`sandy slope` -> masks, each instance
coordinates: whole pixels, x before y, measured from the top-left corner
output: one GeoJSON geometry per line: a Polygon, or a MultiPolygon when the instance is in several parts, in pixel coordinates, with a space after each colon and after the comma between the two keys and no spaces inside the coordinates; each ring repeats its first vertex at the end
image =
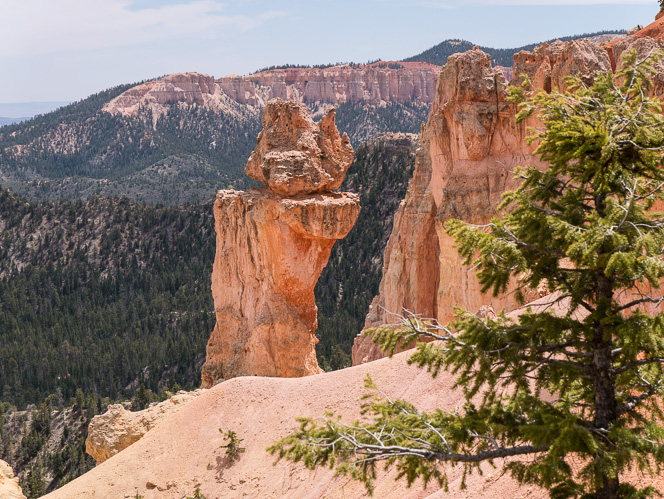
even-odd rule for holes
{"type": "MultiPolygon", "coordinates": [[[[296,425],[295,416],[319,416],[325,411],[334,411],[350,419],[359,416],[359,399],[364,392],[363,379],[367,372],[390,397],[403,398],[415,403],[422,409],[429,410],[439,405],[452,409],[462,403],[461,393],[450,390],[451,379],[443,374],[433,381],[426,372],[406,365],[407,352],[394,357],[339,371],[304,378],[290,379],[247,377],[232,379],[207,391],[147,433],[144,438],[81,477],[46,497],[51,498],[130,498],[139,493],[145,498],[181,498],[191,495],[197,485],[208,498],[325,498],[332,499],[368,497],[362,486],[325,469],[312,472],[299,465],[283,462],[273,466],[274,458],[264,451],[267,446],[289,433],[296,425]],[[225,450],[218,447],[224,443],[218,428],[235,430],[243,440],[246,448],[239,461],[230,464],[225,457],[225,450]]],[[[423,492],[420,484],[409,489],[389,476],[383,476],[377,481],[375,497],[388,499],[443,498],[543,498],[549,495],[535,486],[519,487],[499,470],[486,466],[484,476],[472,476],[467,490],[459,491],[460,467],[454,470],[449,494],[432,487],[423,492]]]]}

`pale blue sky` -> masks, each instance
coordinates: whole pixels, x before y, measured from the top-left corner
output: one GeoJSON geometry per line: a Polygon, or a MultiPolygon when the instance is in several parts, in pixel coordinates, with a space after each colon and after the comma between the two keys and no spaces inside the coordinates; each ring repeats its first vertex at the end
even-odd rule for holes
{"type": "Polygon", "coordinates": [[[656,0],[296,0],[289,1],[267,0],[0,0],[0,102],[51,101],[72,101],[121,83],[128,83],[176,72],[198,71],[218,77],[229,74],[246,74],[265,66],[288,63],[309,64],[345,61],[363,62],[372,59],[399,59],[414,55],[448,38],[461,38],[486,46],[511,47],[556,37],[606,29],[628,28],[653,21],[658,8],[656,0]]]}

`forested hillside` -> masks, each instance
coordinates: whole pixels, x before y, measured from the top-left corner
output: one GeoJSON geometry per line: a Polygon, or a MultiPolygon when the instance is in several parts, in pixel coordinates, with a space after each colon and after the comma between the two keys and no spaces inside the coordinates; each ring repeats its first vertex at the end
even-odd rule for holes
{"type": "MultiPolygon", "coordinates": [[[[127,85],[111,89],[26,122],[0,128],[0,184],[32,200],[85,199],[94,196],[125,196],[147,203],[177,204],[210,200],[218,189],[232,185],[238,189],[256,185],[242,173],[260,130],[262,109],[227,99],[223,108],[215,109],[193,105],[172,103],[163,115],[154,115],[150,109],[141,109],[136,116],[113,115],[102,110],[103,105],[133,85],[127,85]]],[[[347,103],[337,107],[337,120],[339,129],[348,133],[354,145],[380,132],[418,132],[421,123],[427,119],[429,105],[389,103],[383,106],[347,103]]]]}
{"type": "Polygon", "coordinates": [[[0,458],[10,464],[18,477],[24,493],[29,499],[36,498],[72,480],[94,467],[95,461],[85,453],[85,440],[90,419],[104,409],[103,403],[108,401],[92,396],[85,397],[79,391],[79,396],[67,402],[55,394],[37,406],[31,406],[27,411],[17,411],[8,403],[0,403],[0,458]]]}
{"type": "Polygon", "coordinates": [[[0,352],[0,384],[3,400],[19,407],[44,400],[48,395],[58,392],[66,399],[74,396],[77,389],[117,399],[129,398],[141,382],[154,391],[176,384],[188,387],[197,387],[207,337],[214,323],[210,290],[210,278],[214,248],[214,229],[211,204],[176,207],[156,207],[134,203],[125,198],[96,198],[86,202],[28,203],[2,190],[0,194],[0,226],[2,230],[0,249],[0,334],[4,344],[0,352]]]}
{"type": "MultiPolygon", "coordinates": [[[[3,189],[0,194],[0,335],[4,343],[0,353],[0,385],[2,400],[21,408],[57,393],[66,400],[76,395],[76,390],[117,400],[130,398],[141,383],[155,392],[176,385],[192,389],[200,384],[200,367],[214,319],[210,282],[215,245],[212,203],[171,207],[145,205],[122,198],[96,198],[86,201],[29,203],[3,189]]],[[[330,361],[334,351],[349,355],[353,337],[360,331],[370,302],[376,293],[381,273],[382,253],[390,231],[393,214],[402,198],[413,169],[414,136],[383,138],[361,145],[342,189],[359,192],[363,208],[357,224],[347,238],[337,243],[316,291],[320,310],[321,364],[329,368],[339,368],[344,363],[330,361]]]]}
{"type": "Polygon", "coordinates": [[[104,104],[131,86],[125,85],[98,94],[27,122],[0,128],[0,183],[32,199],[86,198],[97,195],[125,195],[135,199],[156,203],[180,204],[186,201],[209,199],[218,187],[232,182],[241,183],[244,162],[254,146],[256,136],[260,130],[260,113],[257,109],[230,102],[227,111],[216,111],[200,107],[173,104],[164,116],[154,116],[150,110],[143,110],[133,117],[115,116],[101,110],[104,104]]]}

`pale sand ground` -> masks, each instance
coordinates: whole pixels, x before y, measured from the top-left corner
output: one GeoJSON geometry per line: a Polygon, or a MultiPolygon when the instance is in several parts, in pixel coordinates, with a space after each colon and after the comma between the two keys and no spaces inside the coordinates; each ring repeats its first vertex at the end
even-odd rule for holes
{"type": "MultiPolygon", "coordinates": [[[[393,357],[339,371],[304,378],[288,379],[250,377],[231,379],[212,388],[160,423],[139,441],[81,477],[45,497],[52,498],[133,498],[137,492],[145,498],[182,498],[192,494],[197,485],[208,498],[258,498],[345,499],[368,497],[362,485],[343,477],[336,477],[330,469],[307,470],[302,466],[283,461],[273,466],[274,458],[264,450],[296,427],[295,416],[320,416],[326,411],[333,411],[349,421],[359,416],[360,398],[365,392],[362,381],[368,372],[381,389],[391,397],[409,400],[424,411],[439,406],[452,410],[464,403],[460,391],[451,391],[452,379],[443,372],[435,381],[424,371],[405,364],[410,353],[406,352],[393,357]],[[224,440],[218,429],[237,431],[246,450],[238,461],[230,464],[225,457],[224,440]]],[[[374,497],[388,499],[497,498],[524,499],[549,497],[546,492],[534,486],[519,486],[500,471],[500,460],[498,470],[485,465],[483,476],[475,475],[468,481],[468,489],[460,491],[461,468],[457,466],[450,474],[450,493],[445,493],[432,486],[425,492],[419,482],[408,490],[403,482],[395,482],[392,474],[379,476],[374,497]]]]}

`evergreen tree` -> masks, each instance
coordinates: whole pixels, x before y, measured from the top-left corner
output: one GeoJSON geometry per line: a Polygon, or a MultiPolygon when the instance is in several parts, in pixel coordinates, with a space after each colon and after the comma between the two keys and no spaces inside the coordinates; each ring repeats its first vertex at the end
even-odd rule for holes
{"type": "Polygon", "coordinates": [[[328,415],[323,424],[303,418],[300,430],[273,446],[270,451],[312,467],[327,463],[371,486],[377,461],[387,461],[411,484],[418,478],[447,486],[445,463],[462,463],[466,472],[478,471],[481,462],[512,456],[505,466],[519,482],[544,486],[553,498],[590,498],[647,497],[656,493],[651,487],[641,489],[620,479],[629,468],[660,473],[664,457],[664,429],[661,397],[664,393],[664,313],[647,315],[664,301],[657,289],[664,275],[664,218],[652,210],[664,203],[664,121],[660,104],[647,96],[653,55],[639,61],[634,51],[626,57],[623,71],[599,76],[590,88],[577,79],[568,79],[569,92],[539,93],[526,99],[525,90],[514,91],[514,98],[522,104],[519,121],[537,112],[543,128],[536,130],[537,154],[550,165],[546,172],[527,166],[516,173],[523,180],[519,188],[504,195],[504,215],[481,227],[453,220],[448,227],[467,263],[474,263],[483,290],[504,293],[512,281],[528,288],[548,287],[550,306],[531,307],[518,318],[482,319],[462,310],[449,326],[426,323],[411,315],[405,328],[378,330],[376,340],[388,351],[423,334],[440,342],[421,344],[409,360],[436,373],[446,368],[457,376],[456,386],[463,389],[467,401],[463,411],[420,413],[411,404],[378,396],[367,407],[374,416],[373,423],[348,425],[328,415]]]}

